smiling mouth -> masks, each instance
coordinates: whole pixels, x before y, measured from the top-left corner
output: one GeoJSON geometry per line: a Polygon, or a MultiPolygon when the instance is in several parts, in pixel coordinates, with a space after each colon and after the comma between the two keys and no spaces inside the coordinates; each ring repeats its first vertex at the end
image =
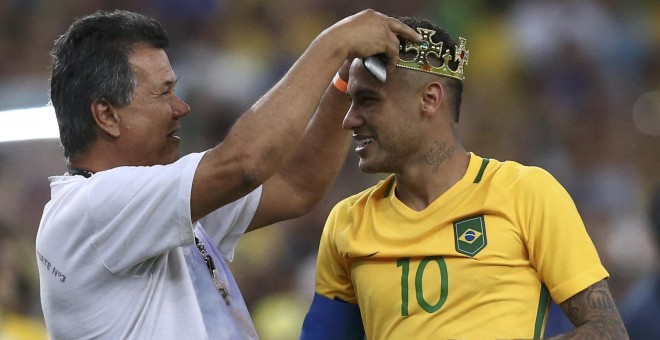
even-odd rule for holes
{"type": "Polygon", "coordinates": [[[362,148],[369,144],[373,142],[375,140],[372,138],[365,138],[357,141],[357,146],[360,148],[362,148]]]}
{"type": "Polygon", "coordinates": [[[357,146],[356,147],[355,151],[358,152],[362,151],[363,150],[370,144],[375,141],[375,139],[370,137],[368,138],[364,138],[356,139],[357,146]]]}

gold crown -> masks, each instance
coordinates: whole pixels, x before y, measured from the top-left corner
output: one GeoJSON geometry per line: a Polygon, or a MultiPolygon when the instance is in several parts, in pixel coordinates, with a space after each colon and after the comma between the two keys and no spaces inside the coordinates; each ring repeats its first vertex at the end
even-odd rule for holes
{"type": "Polygon", "coordinates": [[[449,48],[443,51],[443,42],[434,43],[431,38],[437,31],[418,27],[417,30],[422,36],[423,40],[419,43],[413,43],[406,41],[405,47],[400,45],[400,54],[413,50],[417,53],[412,60],[406,60],[399,58],[397,65],[399,67],[445,76],[457,79],[461,81],[465,79],[464,72],[464,67],[468,62],[469,51],[465,49],[466,39],[459,37],[459,43],[452,56],[449,48]],[[434,66],[430,64],[428,59],[429,55],[434,55],[438,61],[442,61],[442,65],[438,66],[434,66]],[[457,62],[457,66],[454,71],[448,66],[451,61],[457,62]]]}

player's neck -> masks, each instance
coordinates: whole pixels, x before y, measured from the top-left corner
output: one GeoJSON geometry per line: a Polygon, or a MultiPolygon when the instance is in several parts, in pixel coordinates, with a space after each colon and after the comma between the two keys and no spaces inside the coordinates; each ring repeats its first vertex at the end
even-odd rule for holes
{"type": "Polygon", "coordinates": [[[428,166],[416,167],[395,175],[397,185],[396,190],[396,195],[398,199],[413,210],[420,211],[427,207],[459,181],[464,176],[467,169],[470,157],[468,153],[458,144],[457,151],[447,156],[447,158],[439,164],[428,166]]]}

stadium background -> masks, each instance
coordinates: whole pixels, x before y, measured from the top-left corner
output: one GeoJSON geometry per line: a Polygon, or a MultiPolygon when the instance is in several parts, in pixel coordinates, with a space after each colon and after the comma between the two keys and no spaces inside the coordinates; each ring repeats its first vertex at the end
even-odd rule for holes
{"type": "MultiPolygon", "coordinates": [[[[647,206],[648,195],[660,179],[660,2],[647,0],[467,1],[233,0],[92,0],[0,0],[0,111],[48,104],[49,51],[55,38],[75,19],[99,9],[120,8],[139,11],[159,19],[171,35],[170,59],[180,80],[176,92],[193,107],[191,115],[183,121],[182,153],[205,150],[221,140],[231,123],[282,75],[320,31],[341,18],[368,7],[393,15],[415,15],[428,18],[447,28],[452,35],[467,37],[470,54],[459,132],[466,148],[480,155],[542,166],[554,174],[573,196],[604,263],[612,275],[609,283],[617,303],[622,303],[635,282],[658,268],[657,250],[650,237],[647,206]]],[[[312,296],[315,254],[320,233],[328,211],[337,200],[373,184],[383,176],[367,176],[357,171],[357,157],[350,153],[340,177],[324,201],[310,215],[248,234],[240,244],[232,267],[262,339],[295,339],[312,296]]],[[[42,326],[34,250],[34,239],[43,206],[49,198],[48,176],[65,172],[64,161],[57,139],[0,143],[0,339],[8,339],[12,332],[23,332],[26,339],[37,338],[42,326]]]]}

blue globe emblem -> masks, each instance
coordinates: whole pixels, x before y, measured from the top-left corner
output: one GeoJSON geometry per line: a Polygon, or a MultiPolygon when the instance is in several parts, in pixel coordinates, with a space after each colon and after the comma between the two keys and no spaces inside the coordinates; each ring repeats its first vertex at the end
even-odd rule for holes
{"type": "Polygon", "coordinates": [[[466,241],[471,242],[476,238],[476,235],[474,231],[473,230],[469,230],[464,233],[464,237],[466,241]]]}
{"type": "Polygon", "coordinates": [[[474,217],[459,221],[454,223],[454,238],[456,251],[461,254],[473,257],[483,249],[487,245],[486,232],[483,216],[474,217]]]}

